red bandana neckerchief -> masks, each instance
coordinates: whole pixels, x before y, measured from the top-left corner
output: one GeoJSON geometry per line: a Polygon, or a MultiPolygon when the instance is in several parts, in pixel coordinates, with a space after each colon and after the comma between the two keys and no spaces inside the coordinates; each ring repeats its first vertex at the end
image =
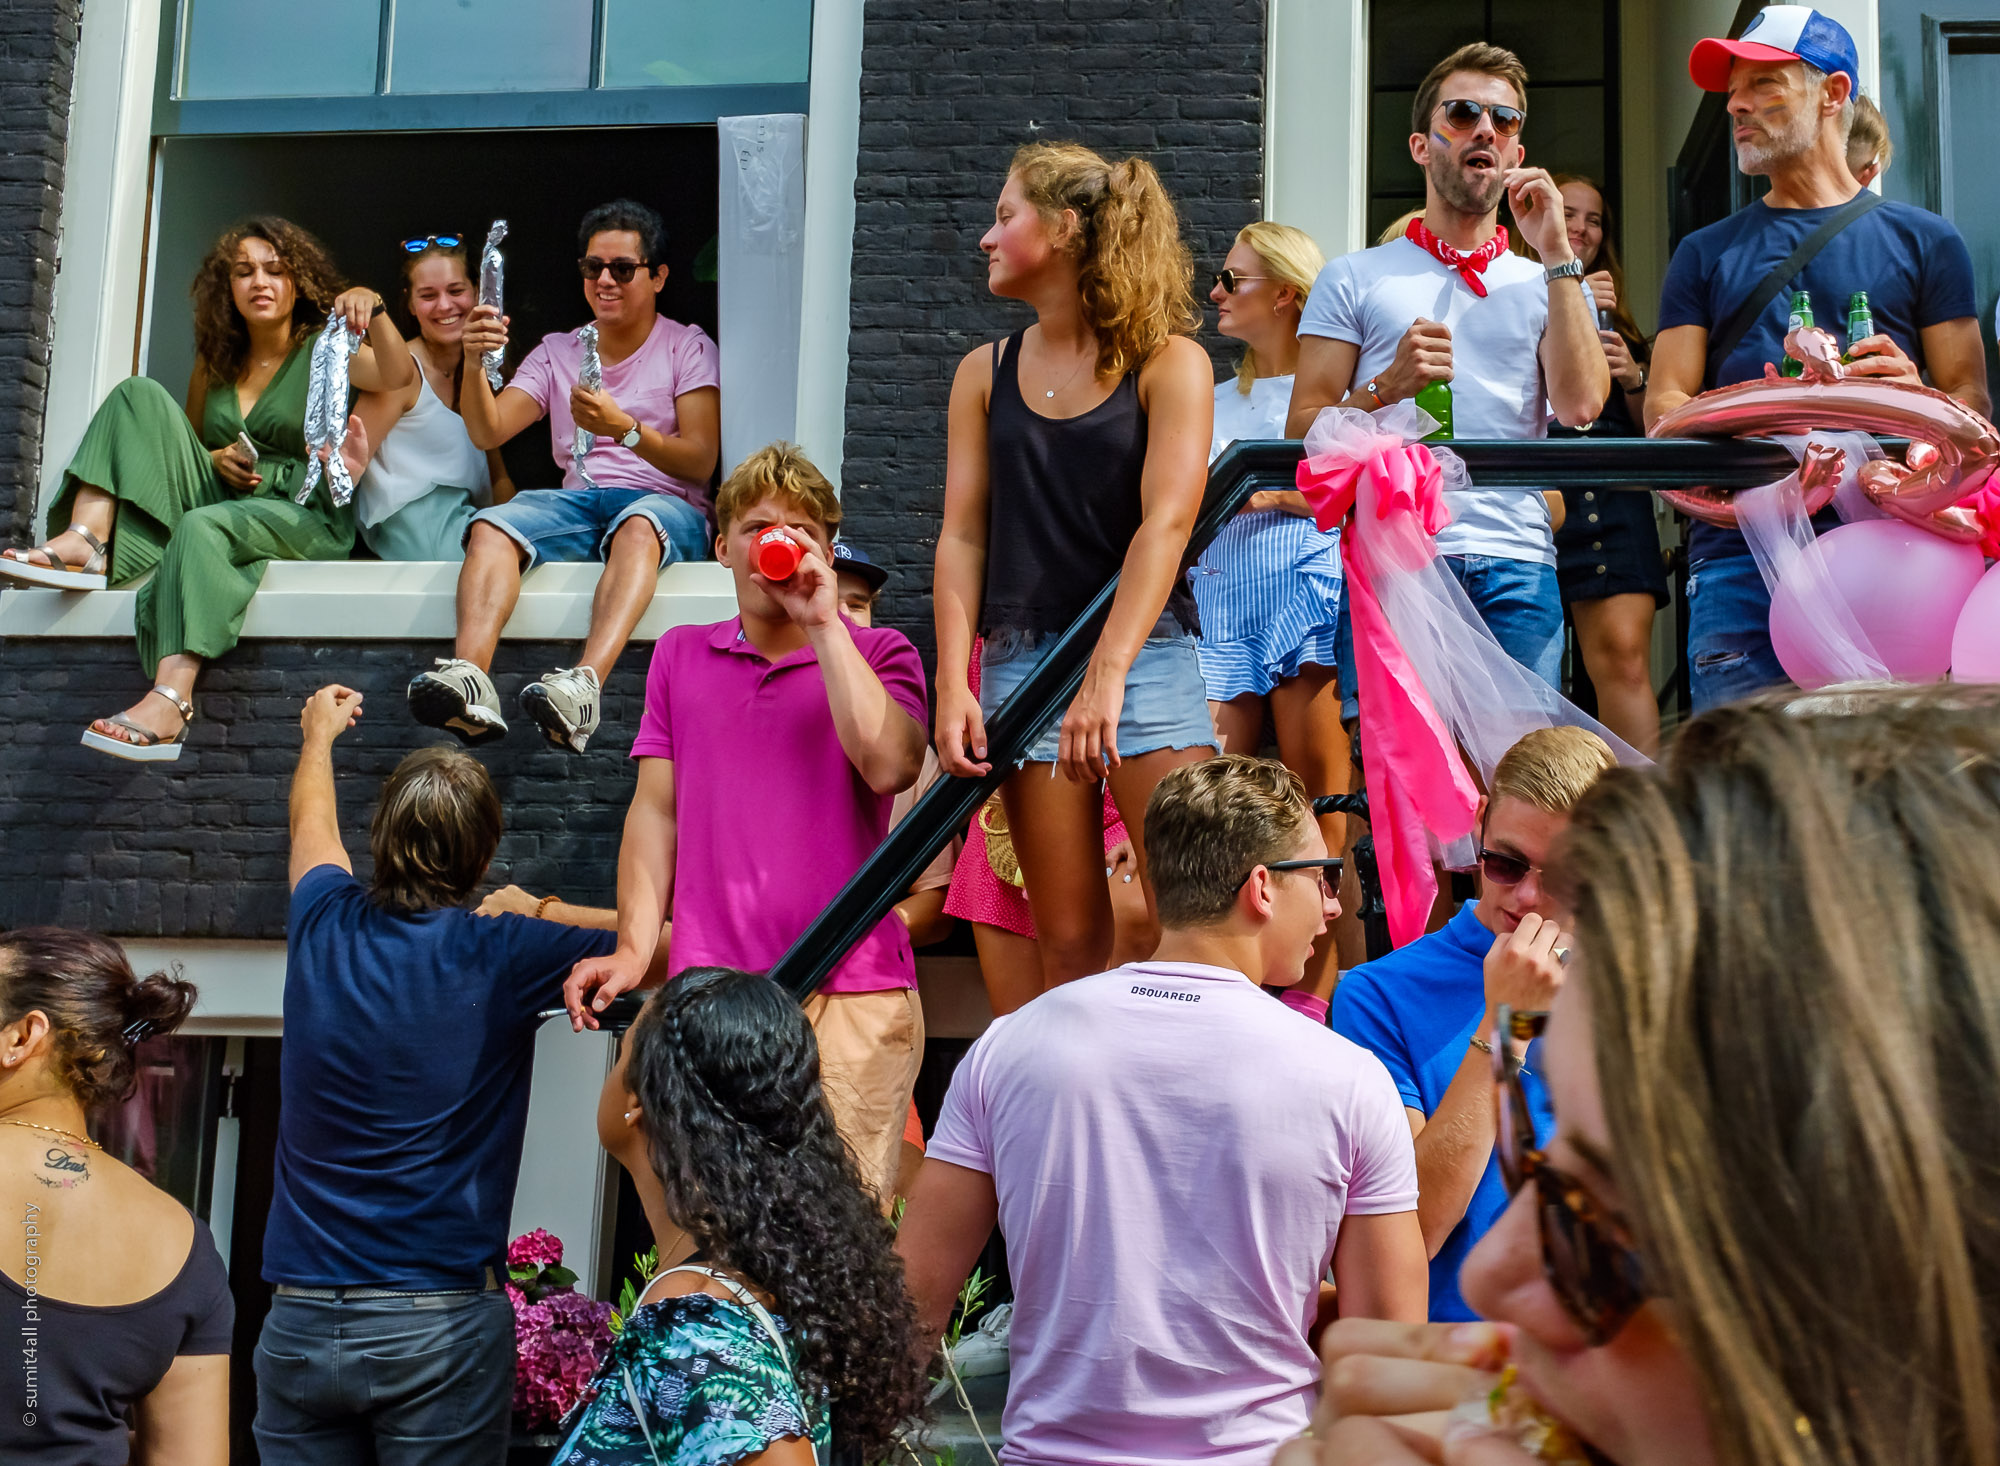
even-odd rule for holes
{"type": "Polygon", "coordinates": [[[1406,237],[1447,266],[1456,269],[1474,295],[1483,298],[1489,293],[1480,276],[1490,262],[1507,248],[1510,237],[1505,226],[1498,226],[1494,235],[1475,250],[1468,253],[1442,241],[1429,230],[1422,218],[1411,219],[1406,231],[1406,237]]]}

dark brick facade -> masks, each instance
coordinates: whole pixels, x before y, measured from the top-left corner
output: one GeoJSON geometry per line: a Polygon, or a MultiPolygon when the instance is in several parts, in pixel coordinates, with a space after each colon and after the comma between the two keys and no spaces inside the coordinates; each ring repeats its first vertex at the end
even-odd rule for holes
{"type": "MultiPolygon", "coordinates": [[[[432,643],[247,641],[205,670],[196,696],[197,720],[178,762],[153,766],[122,762],[78,745],[89,720],[120,710],[144,689],[128,640],[0,639],[0,812],[0,928],[47,921],[133,937],[282,938],[287,900],[287,800],[299,748],[298,713],[305,696],[335,680],[364,692],[364,716],[335,746],[335,764],[343,833],[357,872],[368,872],[367,829],[381,780],[409,750],[450,736],[414,724],[402,693],[410,674],[443,649],[432,643]]],[[[534,675],[572,660],[574,647],[550,643],[504,642],[494,670],[513,732],[479,751],[502,796],[508,824],[490,881],[591,903],[614,905],[617,850],[634,776],[627,753],[638,726],[651,643],[629,647],[607,686],[602,727],[582,757],[550,748],[526,717],[513,717],[514,696],[534,675]]]]}
{"type": "Polygon", "coordinates": [[[988,295],[978,246],[1014,149],[1034,140],[1076,140],[1115,157],[1138,152],[1153,161],[1179,205],[1202,285],[1226,252],[1236,230],[1258,216],[1262,191],[1265,0],[866,0],[843,488],[847,533],[896,570],[885,595],[882,620],[910,633],[930,658],[930,567],[942,504],[948,394],[956,363],[972,346],[1029,322],[1025,308],[988,295]]]}
{"type": "Polygon", "coordinates": [[[0,531],[10,543],[31,517],[40,460],[65,155],[81,0],[0,0],[0,237],[8,242],[0,252],[0,531]]]}

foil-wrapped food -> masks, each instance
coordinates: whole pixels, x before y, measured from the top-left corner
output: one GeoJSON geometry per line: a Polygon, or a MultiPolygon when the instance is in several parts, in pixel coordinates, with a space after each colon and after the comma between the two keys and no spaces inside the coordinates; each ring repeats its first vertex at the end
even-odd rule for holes
{"type": "Polygon", "coordinates": [[[306,504],[324,471],[335,507],[346,507],[353,497],[355,486],[340,451],[346,439],[348,416],[348,361],[359,349],[361,341],[338,311],[332,312],[311,353],[304,434],[307,451],[306,470],[296,503],[306,504]]]}
{"type": "Polygon", "coordinates": [[[1589,1449],[1566,1425],[1542,1408],[1519,1384],[1516,1368],[1511,1363],[1504,1368],[1494,1386],[1460,1405],[1452,1414],[1452,1419],[1477,1425],[1506,1437],[1532,1456],[1551,1466],[1594,1466],[1589,1449]]]}
{"type": "MultiPolygon", "coordinates": [[[[578,328],[575,334],[583,349],[579,370],[579,385],[596,392],[602,389],[602,369],[598,346],[598,326],[594,323],[578,328]]],[[[597,488],[587,472],[586,460],[595,443],[595,435],[579,426],[575,429],[572,455],[574,468],[582,487],[597,488]]]]}
{"type": "MultiPolygon", "coordinates": [[[[497,312],[503,310],[503,287],[504,261],[498,247],[507,235],[508,227],[505,220],[496,220],[490,228],[480,255],[479,304],[492,306],[497,312]]],[[[491,389],[497,393],[503,384],[501,371],[504,351],[497,349],[483,354],[482,364],[491,389]]]]}

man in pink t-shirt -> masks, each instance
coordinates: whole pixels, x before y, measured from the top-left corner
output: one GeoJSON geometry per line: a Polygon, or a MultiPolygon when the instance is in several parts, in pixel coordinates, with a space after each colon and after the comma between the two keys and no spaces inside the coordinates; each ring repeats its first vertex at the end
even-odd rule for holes
{"type": "Polygon", "coordinates": [[[455,654],[410,681],[407,700],[416,719],[475,745],[505,735],[507,728],[489,671],[499,637],[518,600],[523,572],[544,560],[604,562],[587,637],[575,666],[554,670],[522,689],[520,706],[556,746],[582,753],[598,725],[602,685],[655,591],[659,570],[672,560],[703,558],[707,554],[709,491],[719,444],[719,378],[717,345],[698,327],[668,320],[655,307],[669,270],[660,259],[665,232],[656,212],[626,199],[592,209],[578,230],[584,291],[596,328],[602,387],[580,384],[584,347],[576,333],[552,333],[531,351],[504,390],[492,391],[481,356],[507,348],[506,320],[492,306],[477,306],[466,319],[459,409],[474,445],[493,450],[546,417],[562,487],[529,491],[473,515],[458,585],[455,654]],[[591,436],[580,463],[573,451],[579,429],[591,436]]]}
{"type": "MultiPolygon", "coordinates": [[[[577,965],[564,994],[575,1023],[586,1027],[612,998],[641,984],[671,908],[670,972],[717,965],[760,971],[769,968],[871,855],[888,831],[894,797],[917,780],[925,749],[926,692],[920,656],[900,632],[856,626],[840,613],[831,542],[841,512],[832,486],[794,445],[774,444],[749,457],[725,482],[718,498],[717,558],[734,574],[739,616],[717,625],[672,628],[655,645],[641,727],[631,752],[640,767],[618,862],[618,947],[610,957],[577,965]],[[775,531],[805,549],[796,572],[775,582],[753,568],[756,541],[775,531]]],[[[828,1103],[867,1180],[887,1202],[924,1043],[908,929],[891,913],[845,957],[805,1009],[818,1036],[828,1103]]]]}
{"type": "Polygon", "coordinates": [[[897,1237],[926,1340],[938,1340],[968,1271],[998,1220],[1015,1289],[1002,1459],[1006,1466],[1266,1466],[1276,1446],[1308,1425],[1319,1370],[1309,1340],[1321,1318],[1322,1282],[1331,1266],[1340,1315],[1423,1321],[1428,1279],[1413,1148],[1397,1091],[1379,1059],[1261,991],[1298,982],[1336,904],[1339,858],[1329,857],[1302,782],[1282,765],[1233,754],[1173,770],[1153,792],[1144,821],[1163,937],[1153,959],[1059,986],[993,1024],[957,1068],[897,1237]]]}

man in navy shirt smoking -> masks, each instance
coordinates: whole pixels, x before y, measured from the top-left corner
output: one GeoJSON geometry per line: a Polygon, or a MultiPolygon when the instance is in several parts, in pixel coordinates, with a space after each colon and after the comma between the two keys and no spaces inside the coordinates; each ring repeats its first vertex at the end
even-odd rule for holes
{"type": "MultiPolygon", "coordinates": [[[[1701,390],[1760,378],[1766,363],[1782,363],[1792,291],[1809,291],[1817,323],[1842,338],[1853,294],[1867,292],[1877,334],[1849,344],[1850,374],[1934,386],[1982,413],[1990,411],[1970,257],[1951,223],[1912,205],[1886,201],[1852,219],[1778,291],[1725,359],[1714,360],[1711,344],[1772,271],[1863,189],[1847,168],[1845,153],[1859,73],[1854,42],[1841,25],[1809,7],[1781,5],[1763,8],[1738,40],[1703,39],[1690,54],[1690,76],[1704,90],[1726,92],[1739,168],[1747,175],[1769,177],[1770,192],[1728,218],[1689,235],[1676,250],[1665,281],[1645,412],[1648,425],[1701,390]]],[[[1697,523],[1689,536],[1689,658],[1696,711],[1787,681],[1768,638],[1769,593],[1739,531],[1697,523]]],[[[1823,529],[1839,522],[1829,515],[1815,522],[1823,529]]]]}
{"type": "MultiPolygon", "coordinates": [[[[1567,946],[1542,870],[1580,798],[1615,759],[1603,740],[1582,728],[1566,727],[1533,731],[1511,748],[1497,764],[1480,823],[1483,892],[1477,903],[1466,903],[1445,927],[1346,974],[1335,991],[1330,1025],[1380,1057],[1401,1094],[1415,1140],[1419,1190],[1418,1217],[1430,1258],[1430,1318],[1441,1321],[1476,1318],[1459,1291],[1458,1273],[1467,1254],[1507,1207],[1507,1196],[1494,1154],[1496,1136],[1490,1043],[1500,1005],[1520,1011],[1546,1011],[1560,985],[1567,946]]],[[[1539,1136],[1546,1139],[1554,1122],[1534,1046],[1523,1055],[1522,1081],[1539,1136]]]]}
{"type": "Polygon", "coordinates": [[[303,746],[291,793],[291,885],[275,1190],[264,1241],[263,1275],[276,1291],[254,1358],[259,1400],[253,1433],[266,1466],[396,1459],[446,1466],[496,1466],[506,1455],[515,1366],[514,1317],[504,1289],[508,1227],[523,1149],[538,1012],[560,1008],[563,983],[576,961],[610,952],[614,935],[516,915],[480,916],[463,909],[495,853],[503,826],[500,800],[482,765],[454,745],[412,752],[385,781],[371,829],[372,879],[357,882],[338,831],[331,745],[360,716],[360,694],[332,685],[310,698],[302,714],[303,746]]]}

